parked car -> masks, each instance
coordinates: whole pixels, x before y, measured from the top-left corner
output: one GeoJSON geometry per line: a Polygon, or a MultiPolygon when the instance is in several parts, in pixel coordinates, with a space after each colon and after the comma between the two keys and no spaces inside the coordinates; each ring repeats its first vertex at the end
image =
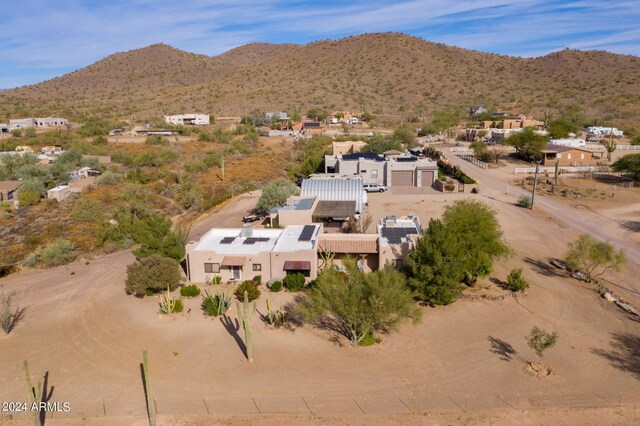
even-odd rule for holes
{"type": "Polygon", "coordinates": [[[387,187],[386,186],[375,183],[366,183],[363,185],[363,189],[368,192],[383,192],[387,191],[387,187]]]}
{"type": "Polygon", "coordinates": [[[260,213],[254,213],[244,216],[242,219],[243,222],[246,223],[258,221],[261,221],[265,219],[265,215],[260,213]]]}
{"type": "Polygon", "coordinates": [[[587,142],[597,142],[600,140],[595,136],[588,136],[586,139],[587,142]]]}

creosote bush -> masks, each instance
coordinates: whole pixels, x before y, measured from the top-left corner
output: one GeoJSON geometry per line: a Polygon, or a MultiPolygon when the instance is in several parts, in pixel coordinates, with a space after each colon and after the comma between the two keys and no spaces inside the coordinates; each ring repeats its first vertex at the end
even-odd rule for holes
{"type": "Polygon", "coordinates": [[[253,281],[248,280],[243,282],[238,286],[234,292],[235,297],[239,300],[243,300],[245,291],[246,291],[248,295],[249,301],[252,301],[260,297],[261,292],[253,281]]]}
{"type": "Polygon", "coordinates": [[[271,292],[277,292],[281,291],[283,285],[282,282],[283,281],[277,280],[271,284],[269,288],[271,292]]]}
{"type": "Polygon", "coordinates": [[[514,268],[510,273],[507,278],[507,289],[513,292],[521,292],[525,290],[530,286],[526,279],[522,275],[522,268],[514,268]]]}
{"type": "Polygon", "coordinates": [[[284,279],[283,282],[284,287],[290,292],[296,292],[301,290],[304,286],[305,282],[305,276],[301,273],[298,272],[293,274],[287,274],[284,279]]]}
{"type": "Polygon", "coordinates": [[[183,297],[195,297],[199,296],[201,292],[197,285],[187,285],[180,288],[180,295],[183,297]]]}
{"type": "Polygon", "coordinates": [[[128,294],[132,294],[138,297],[142,297],[162,291],[168,288],[172,291],[176,289],[181,279],[178,265],[173,259],[156,254],[142,258],[137,262],[127,266],[127,276],[125,289],[128,294]]]}
{"type": "Polygon", "coordinates": [[[39,247],[36,251],[27,256],[24,262],[26,266],[34,267],[39,264],[40,264],[46,267],[51,267],[63,265],[72,261],[77,257],[73,243],[64,239],[58,239],[53,242],[43,247],[39,247]]]}

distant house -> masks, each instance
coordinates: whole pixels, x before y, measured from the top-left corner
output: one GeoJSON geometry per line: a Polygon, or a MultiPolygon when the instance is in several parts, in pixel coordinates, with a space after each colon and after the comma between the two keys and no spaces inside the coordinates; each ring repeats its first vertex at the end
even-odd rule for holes
{"type": "Polygon", "coordinates": [[[178,115],[164,116],[164,121],[169,124],[176,125],[210,125],[210,116],[207,114],[180,114],[178,115]]]}
{"type": "Polygon", "coordinates": [[[98,170],[90,167],[82,167],[80,168],[75,170],[70,173],[70,178],[74,180],[81,179],[85,179],[89,177],[96,176],[100,175],[102,173],[98,170]]]}
{"type": "Polygon", "coordinates": [[[359,153],[340,155],[325,155],[325,173],[334,173],[346,175],[357,175],[362,177],[364,183],[375,183],[388,186],[400,186],[431,187],[437,176],[437,162],[427,158],[419,158],[413,155],[408,155],[398,151],[386,153],[382,156],[374,153],[359,153]]]}
{"type": "Polygon", "coordinates": [[[9,123],[9,127],[11,130],[27,128],[46,128],[68,126],[68,120],[63,118],[53,117],[46,117],[44,118],[31,118],[15,119],[11,119],[9,123]]]}
{"type": "Polygon", "coordinates": [[[488,112],[483,106],[471,106],[469,110],[469,115],[472,116],[482,114],[488,112]]]}
{"type": "Polygon", "coordinates": [[[545,149],[541,150],[543,157],[543,166],[554,166],[557,160],[560,166],[589,166],[596,165],[601,158],[602,154],[599,152],[595,152],[576,147],[548,144],[545,149]]]}
{"type": "Polygon", "coordinates": [[[35,152],[33,148],[30,146],[26,146],[16,146],[15,151],[18,152],[24,152],[33,153],[35,152]]]}
{"type": "Polygon", "coordinates": [[[58,201],[62,201],[72,194],[71,188],[67,185],[59,185],[47,191],[47,199],[54,199],[58,201]]]}
{"type": "Polygon", "coordinates": [[[61,145],[48,145],[50,146],[45,146],[41,148],[41,153],[49,155],[53,154],[55,155],[59,155],[64,151],[61,145]]]}
{"type": "Polygon", "coordinates": [[[10,202],[8,203],[14,202],[17,197],[17,191],[19,186],[21,182],[19,181],[0,181],[0,202],[10,202]]]}
{"type": "Polygon", "coordinates": [[[523,117],[519,117],[507,118],[499,120],[486,120],[481,122],[480,127],[483,129],[522,129],[532,127],[538,129],[542,128],[544,126],[544,122],[529,117],[521,116],[523,117]]]}
{"type": "Polygon", "coordinates": [[[275,120],[274,119],[278,121],[288,121],[289,117],[287,113],[285,112],[268,112],[264,114],[269,121],[275,120]]]}

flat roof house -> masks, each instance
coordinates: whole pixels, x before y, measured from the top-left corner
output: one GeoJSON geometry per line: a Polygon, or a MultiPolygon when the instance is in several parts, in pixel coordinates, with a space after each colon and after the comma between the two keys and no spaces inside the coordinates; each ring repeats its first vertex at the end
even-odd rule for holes
{"type": "Polygon", "coordinates": [[[278,226],[301,225],[313,223],[313,213],[317,207],[319,202],[318,198],[314,196],[310,197],[296,196],[288,197],[286,205],[273,208],[270,212],[271,223],[277,222],[278,226]]]}
{"type": "Polygon", "coordinates": [[[285,278],[286,274],[300,272],[310,279],[317,278],[317,238],[323,225],[294,225],[281,229],[255,229],[248,227],[240,229],[226,229],[214,228],[201,237],[200,241],[187,243],[186,250],[187,276],[191,282],[207,282],[215,276],[220,276],[223,281],[242,281],[261,274],[263,281],[285,278]]]}
{"type": "Polygon", "coordinates": [[[180,114],[178,115],[164,116],[164,121],[169,124],[176,125],[210,125],[210,116],[207,114],[180,114]]]}
{"type": "Polygon", "coordinates": [[[71,188],[67,185],[59,185],[47,191],[47,199],[54,199],[58,201],[62,201],[72,194],[71,188]]]}
{"type": "Polygon", "coordinates": [[[345,175],[354,175],[361,176],[364,183],[374,183],[391,186],[431,187],[437,177],[437,163],[429,158],[419,158],[413,155],[409,155],[398,152],[388,152],[383,156],[373,153],[357,153],[341,155],[325,155],[325,173],[339,173],[345,175]]]}

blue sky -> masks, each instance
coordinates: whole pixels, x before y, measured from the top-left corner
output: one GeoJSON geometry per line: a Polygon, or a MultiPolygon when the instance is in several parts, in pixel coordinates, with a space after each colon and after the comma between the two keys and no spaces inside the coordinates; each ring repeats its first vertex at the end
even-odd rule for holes
{"type": "Polygon", "coordinates": [[[88,65],[112,53],[138,48],[160,42],[191,52],[215,55],[249,42],[306,43],[323,39],[332,39],[369,32],[403,32],[429,40],[481,51],[529,57],[543,55],[566,47],[585,50],[598,49],[640,56],[640,0],[584,0],[562,1],[522,0],[355,0],[350,1],[210,0],[167,1],[163,0],[24,0],[17,5],[4,4],[0,16],[0,89],[43,81],[88,65]]]}

